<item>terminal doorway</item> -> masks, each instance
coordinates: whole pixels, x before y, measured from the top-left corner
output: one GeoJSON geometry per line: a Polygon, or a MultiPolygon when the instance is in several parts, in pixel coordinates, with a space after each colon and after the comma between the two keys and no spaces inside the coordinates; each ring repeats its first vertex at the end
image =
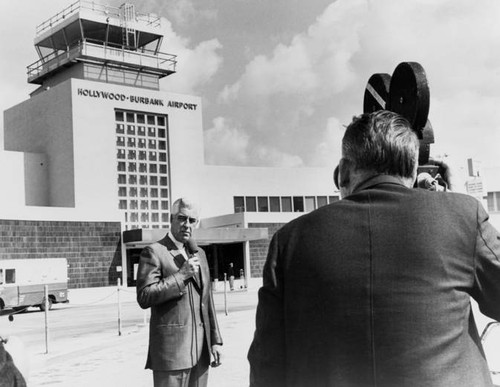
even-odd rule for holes
{"type": "MultiPolygon", "coordinates": [[[[228,272],[230,263],[233,263],[234,273],[236,279],[239,279],[242,274],[245,275],[244,270],[244,243],[214,244],[206,245],[202,247],[206,254],[210,270],[210,276],[212,281],[216,279],[222,282],[224,279],[224,274],[225,272],[229,278],[228,272]]],[[[136,286],[137,271],[142,247],[140,248],[130,248],[126,250],[127,258],[127,286],[136,286]]]]}
{"type": "Polygon", "coordinates": [[[244,265],[244,242],[238,242],[240,243],[214,244],[202,247],[206,253],[210,269],[211,279],[214,280],[216,279],[220,281],[224,281],[224,274],[225,272],[229,278],[228,272],[230,263],[233,263],[234,273],[236,279],[240,279],[240,274],[246,275],[244,265]]]}

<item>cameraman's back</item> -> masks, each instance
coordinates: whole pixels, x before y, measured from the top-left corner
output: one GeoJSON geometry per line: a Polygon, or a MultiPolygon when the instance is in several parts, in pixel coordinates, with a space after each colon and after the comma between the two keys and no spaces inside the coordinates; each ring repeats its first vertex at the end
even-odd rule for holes
{"type": "Polygon", "coordinates": [[[487,222],[487,214],[476,199],[460,194],[427,191],[411,188],[415,179],[418,156],[418,142],[407,121],[391,112],[378,112],[358,117],[346,130],[338,177],[342,200],[294,220],[278,231],[272,239],[264,271],[264,285],[259,292],[255,337],[250,350],[251,386],[311,386],[452,387],[491,386],[491,379],[471,312],[470,296],[477,301],[482,312],[492,318],[500,320],[500,234],[487,222]]]}

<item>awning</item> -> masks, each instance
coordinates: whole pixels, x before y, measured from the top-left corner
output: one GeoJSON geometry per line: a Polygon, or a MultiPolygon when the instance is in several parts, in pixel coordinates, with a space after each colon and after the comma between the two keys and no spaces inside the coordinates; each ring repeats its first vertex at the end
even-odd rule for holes
{"type": "MultiPolygon", "coordinates": [[[[268,228],[248,228],[230,227],[222,228],[202,228],[194,229],[193,236],[196,241],[199,245],[220,244],[236,243],[250,241],[268,239],[268,228]]],[[[140,247],[152,243],[161,239],[168,233],[168,229],[137,229],[133,230],[128,230],[123,232],[123,241],[126,247],[140,247]]]]}

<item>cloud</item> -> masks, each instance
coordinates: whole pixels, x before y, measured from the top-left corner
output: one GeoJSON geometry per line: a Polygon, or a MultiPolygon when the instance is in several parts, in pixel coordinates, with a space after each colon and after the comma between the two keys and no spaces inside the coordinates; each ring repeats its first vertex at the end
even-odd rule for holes
{"type": "Polygon", "coordinates": [[[304,166],[300,157],[283,153],[272,147],[259,144],[251,147],[249,136],[243,131],[235,127],[232,122],[222,117],[219,117],[213,120],[213,126],[204,132],[204,138],[206,150],[205,157],[206,164],[231,165],[237,165],[244,166],[250,164],[261,166],[272,165],[282,167],[293,167],[304,166]]]}
{"type": "MultiPolygon", "coordinates": [[[[239,78],[223,87],[218,95],[219,115],[232,120],[248,138],[248,146],[257,148],[271,144],[281,154],[296,155],[307,165],[329,165],[331,159],[339,159],[339,128],[349,123],[353,115],[362,114],[363,96],[367,81],[373,73],[387,73],[391,75],[398,64],[405,61],[420,62],[426,71],[431,93],[430,120],[434,127],[436,142],[431,148],[431,153],[447,148],[463,159],[475,154],[493,164],[497,158],[498,137],[500,132],[499,107],[500,71],[499,29],[496,15],[500,14],[500,2],[493,0],[482,0],[478,3],[462,0],[396,2],[392,0],[338,0],[328,6],[307,29],[296,34],[288,44],[279,43],[265,55],[260,54],[249,60],[239,78]]],[[[260,152],[247,151],[248,163],[261,163],[252,157],[260,152]]],[[[273,165],[273,158],[269,156],[268,161],[273,165]]]]}
{"type": "Polygon", "coordinates": [[[177,63],[177,73],[163,79],[162,84],[166,86],[164,88],[170,91],[188,94],[199,94],[201,88],[209,83],[222,65],[223,59],[219,52],[223,46],[217,39],[213,39],[201,42],[193,48],[190,48],[190,43],[189,39],[181,37],[174,32],[171,23],[165,18],[161,18],[163,39],[162,51],[176,55],[177,63]]]}

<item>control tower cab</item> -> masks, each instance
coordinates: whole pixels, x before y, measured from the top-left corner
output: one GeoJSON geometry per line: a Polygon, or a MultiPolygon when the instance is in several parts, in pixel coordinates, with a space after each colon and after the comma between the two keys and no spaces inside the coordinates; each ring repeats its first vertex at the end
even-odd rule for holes
{"type": "Polygon", "coordinates": [[[37,26],[34,44],[40,59],[27,67],[28,82],[42,86],[33,92],[32,96],[70,78],[76,78],[139,87],[148,89],[159,90],[159,79],[176,72],[176,55],[159,52],[163,37],[160,26],[160,19],[157,15],[137,13],[133,4],[124,3],[117,8],[82,0],[74,3],[46,21],[37,26]]]}

